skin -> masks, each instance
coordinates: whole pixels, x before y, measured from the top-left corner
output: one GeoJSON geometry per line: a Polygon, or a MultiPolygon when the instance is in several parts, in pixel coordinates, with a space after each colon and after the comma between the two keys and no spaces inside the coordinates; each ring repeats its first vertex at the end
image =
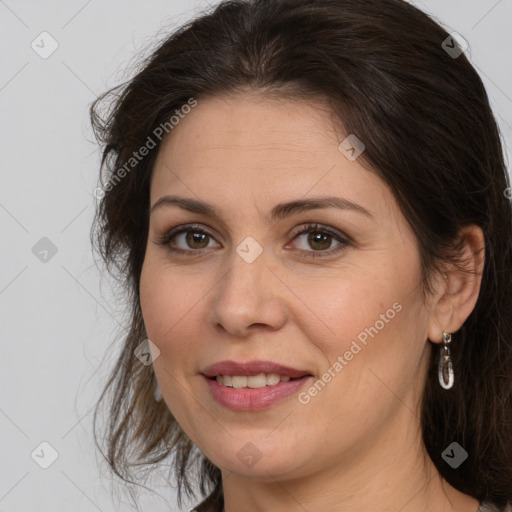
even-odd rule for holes
{"type": "MultiPolygon", "coordinates": [[[[385,183],[356,160],[350,162],[337,147],[346,136],[335,129],[329,109],[323,103],[265,99],[255,94],[203,99],[162,143],[152,176],[150,204],[169,194],[206,201],[219,211],[220,218],[188,212],[172,204],[156,208],[151,214],[147,247],[140,283],[140,301],[148,336],[162,351],[153,365],[164,400],[187,435],[222,472],[226,512],[235,512],[241,502],[245,511],[369,511],[409,512],[436,511],[476,512],[479,502],[448,485],[440,476],[424,448],[421,437],[419,408],[429,354],[442,341],[442,331],[456,333],[475,306],[480,287],[484,243],[482,231],[473,225],[461,232],[469,267],[479,272],[475,276],[447,266],[443,275],[435,276],[436,295],[425,303],[421,290],[419,249],[414,234],[385,183]],[[208,365],[223,360],[271,360],[321,376],[366,328],[372,327],[395,302],[403,307],[306,406],[294,395],[262,411],[234,412],[213,400],[201,372],[208,365]],[[330,208],[301,212],[274,223],[267,216],[276,203],[328,195],[346,198],[370,211],[372,218],[355,211],[330,208]],[[172,246],[190,251],[185,255],[170,253],[169,247],[156,243],[173,227],[196,222],[213,236],[187,242],[184,234],[175,237],[172,246]],[[336,254],[340,242],[328,236],[324,245],[304,234],[295,236],[310,221],[335,230],[352,241],[336,254]],[[235,250],[248,235],[258,241],[264,252],[249,264],[235,250]],[[248,442],[256,446],[262,457],[249,468],[236,455],[248,442]]],[[[453,335],[452,350],[457,350],[457,334],[453,335]]]]}

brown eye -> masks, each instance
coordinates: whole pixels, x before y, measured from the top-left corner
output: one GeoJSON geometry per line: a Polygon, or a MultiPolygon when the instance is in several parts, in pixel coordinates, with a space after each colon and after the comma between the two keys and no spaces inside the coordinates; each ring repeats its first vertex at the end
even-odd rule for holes
{"type": "Polygon", "coordinates": [[[189,248],[198,249],[206,248],[208,244],[207,244],[209,236],[208,234],[202,232],[192,231],[188,231],[181,234],[185,234],[185,241],[189,248]],[[206,240],[206,245],[204,244],[206,240]]]}
{"type": "Polygon", "coordinates": [[[308,243],[313,249],[317,249],[321,250],[330,248],[332,240],[332,236],[321,232],[309,232],[307,239],[308,243]]]}
{"type": "Polygon", "coordinates": [[[349,243],[348,239],[347,239],[340,234],[320,225],[315,224],[307,226],[301,231],[295,235],[294,240],[300,239],[302,236],[303,240],[300,244],[295,244],[298,249],[306,256],[314,257],[329,256],[337,253],[344,249],[349,243]],[[333,250],[330,250],[334,242],[338,243],[333,250]]]}
{"type": "MultiPolygon", "coordinates": [[[[188,225],[184,226],[181,226],[172,230],[163,236],[157,243],[159,245],[166,245],[171,252],[184,253],[198,252],[209,247],[209,243],[214,240],[213,235],[204,230],[192,225],[188,225]]],[[[218,243],[216,247],[220,247],[218,243]]]]}

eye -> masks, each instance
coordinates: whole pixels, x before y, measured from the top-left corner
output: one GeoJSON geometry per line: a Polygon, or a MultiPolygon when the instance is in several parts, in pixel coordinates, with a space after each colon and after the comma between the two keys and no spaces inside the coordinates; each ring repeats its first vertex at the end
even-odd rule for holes
{"type": "Polygon", "coordinates": [[[304,256],[309,257],[315,257],[330,256],[344,250],[347,245],[349,245],[349,241],[339,233],[336,232],[328,228],[318,224],[309,224],[295,235],[294,240],[307,235],[298,248],[305,253],[304,256]],[[330,250],[334,241],[338,243],[335,249],[330,250]],[[314,250],[308,250],[308,246],[314,250]]]}
{"type": "Polygon", "coordinates": [[[166,245],[171,252],[180,253],[198,252],[200,250],[208,248],[208,242],[213,240],[213,235],[196,225],[186,225],[173,229],[167,233],[160,239],[156,243],[159,245],[166,245]],[[175,247],[174,244],[181,244],[182,246],[175,247]]]}
{"type": "MultiPolygon", "coordinates": [[[[327,227],[317,224],[309,224],[294,235],[293,240],[299,239],[305,237],[298,248],[306,257],[315,257],[330,256],[341,251],[350,244],[349,240],[341,234],[327,227]],[[336,249],[331,249],[333,242],[337,242],[336,249]],[[308,251],[308,246],[313,249],[308,251]]],[[[198,253],[205,249],[212,247],[209,243],[214,240],[213,235],[204,229],[199,225],[185,225],[172,229],[156,242],[159,245],[165,245],[173,253],[189,254],[194,252],[198,253]]],[[[214,247],[221,247],[218,244],[214,247]]]]}

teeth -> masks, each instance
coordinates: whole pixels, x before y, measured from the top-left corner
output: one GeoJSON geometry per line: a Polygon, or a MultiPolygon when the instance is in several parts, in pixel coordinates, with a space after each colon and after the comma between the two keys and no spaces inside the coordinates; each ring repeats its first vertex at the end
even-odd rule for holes
{"type": "Polygon", "coordinates": [[[262,388],[266,386],[273,386],[281,382],[286,382],[290,381],[290,376],[281,376],[277,374],[259,374],[252,376],[241,376],[219,375],[216,377],[216,381],[220,384],[237,389],[244,388],[250,388],[255,389],[262,388]]]}
{"type": "MultiPolygon", "coordinates": [[[[281,380],[281,378],[279,375],[275,374],[267,374],[266,377],[266,385],[270,385],[270,386],[278,384],[281,380]]],[[[281,377],[284,379],[285,379],[285,377],[281,377]]]]}
{"type": "Polygon", "coordinates": [[[249,376],[247,379],[247,385],[249,388],[253,388],[255,389],[265,387],[267,384],[266,374],[259,374],[259,375],[253,376],[249,376]]]}
{"type": "Polygon", "coordinates": [[[246,376],[232,376],[232,387],[236,389],[247,387],[247,383],[248,379],[246,376]]]}

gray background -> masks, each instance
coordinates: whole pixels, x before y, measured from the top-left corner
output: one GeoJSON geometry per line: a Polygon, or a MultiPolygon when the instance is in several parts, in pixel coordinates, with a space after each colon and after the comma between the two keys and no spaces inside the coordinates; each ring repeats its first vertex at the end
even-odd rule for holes
{"type": "MultiPolygon", "coordinates": [[[[0,163],[2,183],[0,189],[1,260],[0,283],[1,336],[0,413],[0,512],[127,511],[135,510],[119,491],[110,492],[111,478],[94,447],[91,434],[92,409],[119,346],[106,352],[123,320],[123,304],[113,298],[107,281],[101,282],[90,248],[88,235],[94,209],[99,157],[88,121],[88,107],[96,95],[127,77],[126,67],[142,49],[213,2],[161,0],[123,2],[94,0],[56,1],[0,0],[1,65],[0,70],[0,163]],[[30,46],[34,40],[39,52],[49,51],[52,44],[58,44],[57,50],[45,60],[30,46]],[[46,470],[37,465],[51,462],[51,449],[39,443],[48,442],[59,456],[46,470]],[[38,36],[46,30],[56,43],[47,36],[38,36]]],[[[468,55],[484,80],[510,156],[512,137],[512,0],[427,0],[412,2],[435,17],[450,31],[457,31],[469,41],[468,55]]],[[[141,511],[176,510],[173,490],[162,481],[154,483],[161,496],[142,491],[139,497],[141,511]]]]}

